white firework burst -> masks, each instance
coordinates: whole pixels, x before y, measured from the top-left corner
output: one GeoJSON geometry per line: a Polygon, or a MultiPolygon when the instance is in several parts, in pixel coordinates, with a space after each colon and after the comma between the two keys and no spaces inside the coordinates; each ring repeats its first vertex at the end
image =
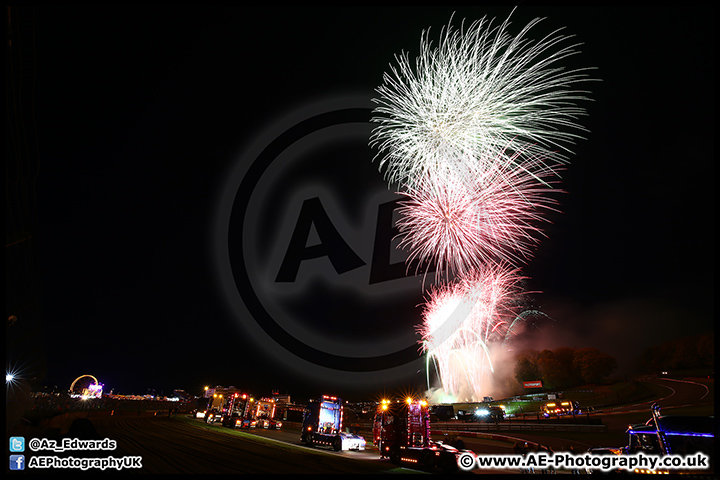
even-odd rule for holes
{"type": "Polygon", "coordinates": [[[442,30],[437,47],[433,47],[427,30],[421,35],[420,52],[413,69],[408,53],[396,56],[397,66],[391,66],[391,74],[384,74],[384,83],[376,89],[379,96],[372,121],[380,124],[371,132],[370,145],[378,148],[379,166],[388,182],[413,187],[426,176],[443,178],[449,175],[482,175],[488,163],[513,161],[518,151],[556,163],[565,163],[569,145],[582,136],[565,130],[585,130],[576,120],[586,112],[575,104],[580,100],[586,100],[588,92],[574,88],[577,83],[588,79],[584,69],[567,71],[557,63],[577,53],[577,44],[566,44],[571,36],[560,35],[558,30],[536,42],[526,38],[529,32],[541,19],[532,20],[516,37],[508,33],[509,19],[497,27],[484,18],[456,31],[449,25],[442,30]]]}

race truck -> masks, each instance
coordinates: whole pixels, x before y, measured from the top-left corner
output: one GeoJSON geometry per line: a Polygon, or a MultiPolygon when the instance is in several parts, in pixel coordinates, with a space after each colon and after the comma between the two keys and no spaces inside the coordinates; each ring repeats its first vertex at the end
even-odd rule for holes
{"type": "Polygon", "coordinates": [[[247,394],[234,393],[227,399],[224,410],[224,414],[222,418],[222,425],[231,428],[250,428],[251,425],[254,426],[254,419],[250,418],[250,412],[252,401],[252,397],[247,394]]]}
{"type": "Polygon", "coordinates": [[[336,451],[355,450],[364,450],[366,445],[364,437],[350,433],[348,428],[343,432],[343,404],[340,398],[325,395],[317,400],[311,401],[305,409],[300,440],[307,445],[311,446],[315,445],[330,446],[336,451]]]}
{"type": "Polygon", "coordinates": [[[456,417],[459,420],[467,423],[472,422],[484,422],[488,423],[499,422],[503,420],[505,416],[505,413],[502,407],[496,406],[481,405],[473,410],[458,410],[456,417]]]}
{"type": "Polygon", "coordinates": [[[439,421],[444,422],[457,418],[452,404],[442,404],[440,405],[430,405],[429,409],[430,419],[431,422],[437,422],[439,421]]]}
{"type": "Polygon", "coordinates": [[[193,411],[193,417],[200,419],[204,419],[210,402],[210,399],[202,397],[197,399],[196,403],[196,407],[193,411]]]}
{"type": "Polygon", "coordinates": [[[601,453],[607,451],[617,455],[632,455],[641,453],[661,456],[670,455],[680,455],[685,457],[700,453],[707,456],[709,461],[708,468],[699,470],[676,470],[662,469],[658,470],[636,469],[631,473],[639,474],[643,473],[648,474],[668,473],[675,474],[690,473],[698,475],[712,475],[714,471],[714,436],[717,426],[713,416],[661,415],[659,404],[653,404],[651,408],[652,416],[646,423],[631,425],[627,428],[628,440],[628,446],[616,448],[594,448],[589,451],[593,453],[601,453]]]}
{"type": "Polygon", "coordinates": [[[479,421],[483,421],[487,423],[499,422],[503,420],[505,416],[505,412],[503,408],[499,406],[494,406],[486,406],[480,407],[475,411],[475,415],[479,421]]]}
{"type": "Polygon", "coordinates": [[[578,401],[553,401],[545,404],[541,407],[541,412],[545,417],[571,415],[575,414],[576,415],[581,413],[578,401]]]}
{"type": "Polygon", "coordinates": [[[458,460],[461,454],[466,452],[473,453],[468,450],[459,450],[452,446],[439,441],[433,441],[430,437],[430,416],[427,401],[408,398],[404,402],[383,400],[378,406],[373,423],[373,440],[379,451],[381,458],[388,458],[395,464],[407,463],[414,464],[430,469],[439,468],[446,472],[455,471],[458,467],[458,460]]]}
{"type": "Polygon", "coordinates": [[[276,407],[274,400],[265,398],[262,398],[256,402],[252,416],[256,422],[255,426],[258,428],[273,429],[279,429],[283,423],[275,419],[276,407]]]}
{"type": "Polygon", "coordinates": [[[223,417],[227,411],[225,404],[226,399],[224,399],[222,395],[215,394],[211,397],[207,398],[207,403],[205,409],[200,416],[200,411],[199,409],[196,415],[197,418],[203,418],[205,422],[211,424],[222,421],[223,417]]]}

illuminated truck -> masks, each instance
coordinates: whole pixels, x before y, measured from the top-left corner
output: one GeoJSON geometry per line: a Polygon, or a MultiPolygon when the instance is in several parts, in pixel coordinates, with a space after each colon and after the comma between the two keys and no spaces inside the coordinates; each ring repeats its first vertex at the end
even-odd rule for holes
{"type": "Polygon", "coordinates": [[[196,415],[197,418],[203,418],[206,423],[215,423],[221,421],[226,411],[227,411],[224,405],[226,401],[222,394],[214,394],[206,399],[206,404],[201,416],[201,411],[199,408],[196,415]]]}
{"type": "MultiPolygon", "coordinates": [[[[609,453],[616,455],[626,455],[645,454],[662,456],[671,455],[677,455],[685,457],[703,454],[708,458],[708,468],[696,470],[683,470],[679,467],[675,470],[664,468],[653,470],[636,468],[632,473],[639,474],[657,474],[661,473],[706,475],[711,476],[714,472],[714,459],[715,451],[714,436],[717,426],[713,416],[661,415],[659,405],[653,404],[651,408],[652,416],[646,423],[631,425],[627,428],[628,440],[628,446],[616,448],[600,447],[592,448],[588,451],[596,454],[609,453]]],[[[588,473],[594,473],[588,469],[588,473]]]]}
{"type": "Polygon", "coordinates": [[[379,451],[381,458],[389,458],[394,464],[409,463],[430,469],[439,468],[445,471],[455,471],[458,467],[458,457],[469,450],[459,450],[442,442],[432,441],[430,437],[430,416],[427,401],[409,398],[402,402],[391,402],[384,399],[379,405],[373,421],[373,440],[379,451]]]}
{"type": "Polygon", "coordinates": [[[252,416],[256,423],[256,428],[278,429],[282,426],[282,422],[278,421],[275,417],[276,409],[276,405],[274,399],[261,398],[255,403],[254,412],[252,416]]]}
{"type": "Polygon", "coordinates": [[[581,413],[578,402],[574,401],[554,401],[544,404],[541,408],[541,413],[546,417],[579,414],[581,413]]]}
{"type": "Polygon", "coordinates": [[[674,471],[670,470],[657,471],[637,470],[633,473],[690,473],[708,475],[714,472],[713,458],[715,454],[714,435],[717,427],[713,416],[661,415],[659,404],[653,404],[651,408],[652,416],[644,425],[631,425],[628,429],[628,446],[622,449],[624,454],[649,453],[659,455],[678,455],[687,456],[699,453],[705,454],[710,460],[709,469],[684,471],[678,470],[674,471]]]}
{"type": "Polygon", "coordinates": [[[486,406],[476,408],[475,415],[478,421],[483,421],[487,423],[498,422],[504,420],[505,414],[505,410],[500,406],[486,406]]]}
{"type": "Polygon", "coordinates": [[[316,445],[332,447],[334,451],[349,450],[364,450],[366,445],[364,437],[343,430],[343,409],[342,400],[336,397],[328,396],[323,396],[319,399],[312,401],[308,404],[304,414],[300,441],[310,446],[316,445]]]}
{"type": "Polygon", "coordinates": [[[240,393],[234,393],[227,400],[222,419],[222,424],[227,427],[234,428],[249,428],[254,425],[254,420],[251,416],[251,410],[253,399],[250,394],[240,393]]]}

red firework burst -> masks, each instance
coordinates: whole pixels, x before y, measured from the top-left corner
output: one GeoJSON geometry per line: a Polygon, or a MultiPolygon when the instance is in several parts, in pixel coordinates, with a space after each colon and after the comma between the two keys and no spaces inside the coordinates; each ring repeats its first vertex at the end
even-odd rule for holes
{"type": "Polygon", "coordinates": [[[533,249],[543,234],[538,222],[545,220],[541,210],[554,210],[555,200],[547,194],[559,191],[552,188],[551,178],[557,174],[533,159],[517,162],[519,155],[514,155],[512,164],[487,162],[483,175],[464,178],[447,176],[441,181],[427,181],[402,193],[407,198],[401,202],[398,211],[401,216],[398,226],[401,237],[400,247],[409,251],[408,260],[427,267],[434,265],[436,270],[449,278],[452,274],[462,276],[490,262],[508,262],[517,264],[531,258],[533,249]]]}

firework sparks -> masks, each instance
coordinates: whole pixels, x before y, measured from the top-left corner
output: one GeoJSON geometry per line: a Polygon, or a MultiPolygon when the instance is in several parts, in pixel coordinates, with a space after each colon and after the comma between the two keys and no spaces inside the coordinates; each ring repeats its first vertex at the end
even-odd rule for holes
{"type": "Polygon", "coordinates": [[[506,267],[492,267],[479,270],[457,282],[433,288],[423,313],[423,323],[418,327],[423,351],[427,354],[428,365],[433,361],[445,392],[455,395],[464,394],[469,399],[481,399],[484,391],[486,377],[494,371],[491,350],[493,344],[502,344],[510,338],[513,332],[512,326],[517,326],[517,315],[515,311],[521,277],[518,270],[512,270],[506,267]]]}
{"type": "Polygon", "coordinates": [[[581,136],[564,130],[585,130],[575,121],[586,112],[576,105],[577,101],[587,99],[585,91],[574,89],[576,84],[587,79],[584,70],[567,71],[557,63],[576,53],[576,44],[564,45],[572,37],[559,35],[557,31],[536,43],[526,38],[527,34],[541,19],[532,20],[515,38],[507,32],[509,20],[493,28],[492,21],[482,19],[471,24],[467,30],[456,31],[449,25],[442,30],[437,47],[433,49],[428,30],[421,36],[420,53],[413,68],[407,53],[396,57],[397,66],[390,67],[392,74],[385,74],[383,84],[376,90],[379,96],[372,121],[379,124],[372,132],[370,143],[379,149],[380,166],[389,182],[413,187],[423,179],[461,171],[481,175],[487,166],[486,160],[512,162],[516,152],[523,151],[537,158],[564,163],[568,146],[581,136]]]}
{"type": "Polygon", "coordinates": [[[560,191],[552,188],[554,171],[548,168],[539,169],[536,159],[515,160],[519,154],[512,156],[516,166],[508,169],[508,163],[497,162],[481,176],[463,180],[451,180],[449,176],[442,182],[427,182],[404,193],[406,199],[400,203],[398,228],[401,238],[400,247],[409,251],[408,262],[418,261],[418,265],[435,264],[437,272],[444,272],[446,279],[454,275],[465,275],[489,262],[511,262],[517,264],[532,257],[532,250],[543,234],[539,224],[544,220],[543,211],[555,210],[556,200],[547,194],[560,191]]]}
{"type": "Polygon", "coordinates": [[[370,145],[378,148],[379,166],[389,184],[397,184],[404,198],[399,209],[400,247],[409,250],[408,261],[429,269],[434,264],[438,279],[454,282],[434,287],[423,313],[423,322],[418,328],[429,366],[433,359],[444,391],[457,397],[463,391],[468,398],[480,399],[488,373],[493,372],[492,345],[505,343],[523,317],[511,312],[518,295],[519,271],[508,267],[528,260],[543,233],[539,225],[548,210],[557,210],[552,194],[559,170],[566,164],[569,148],[585,129],[576,120],[586,112],[575,103],[589,98],[575,85],[587,80],[586,69],[566,70],[559,62],[579,52],[558,29],[535,43],[526,36],[542,20],[534,19],[515,36],[508,34],[509,19],[497,26],[485,18],[457,31],[449,25],[441,30],[438,46],[433,48],[428,31],[422,33],[419,55],[413,68],[407,53],[396,57],[397,65],[384,75],[372,121],[378,124],[371,134],[370,145]]]}
{"type": "Polygon", "coordinates": [[[401,240],[399,247],[409,249],[408,263],[418,259],[421,265],[436,264],[437,273],[453,271],[463,273],[481,265],[482,258],[478,256],[489,246],[483,237],[477,218],[477,205],[479,198],[475,191],[465,188],[459,184],[438,184],[407,192],[407,199],[401,202],[399,210],[400,219],[397,225],[401,240]]]}

